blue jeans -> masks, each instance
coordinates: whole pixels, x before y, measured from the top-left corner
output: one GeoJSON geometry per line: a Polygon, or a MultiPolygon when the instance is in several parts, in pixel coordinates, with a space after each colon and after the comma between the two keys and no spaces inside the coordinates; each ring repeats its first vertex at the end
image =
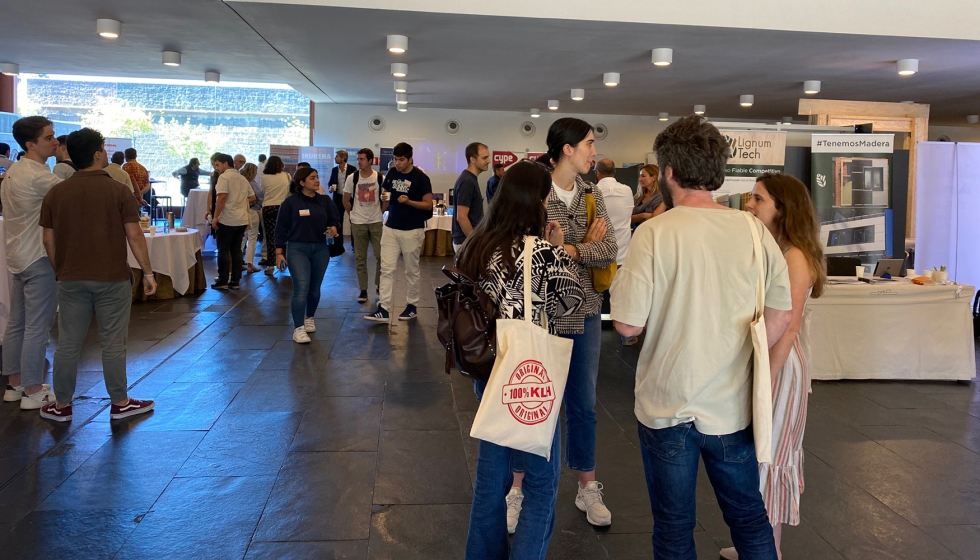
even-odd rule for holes
{"type": "MultiPolygon", "coordinates": [[[[537,455],[525,453],[484,441],[479,441],[479,453],[466,548],[466,560],[544,560],[555,525],[555,511],[560,473],[560,433],[556,428],[551,451],[551,462],[537,455]],[[511,460],[516,457],[522,457],[525,470],[523,485],[524,499],[519,523],[512,546],[508,548],[508,540],[505,498],[513,483],[511,460]]],[[[474,381],[476,395],[481,399],[485,385],[482,381],[474,381]]]]}
{"type": "Polygon", "coordinates": [[[288,242],[286,250],[286,259],[293,286],[293,291],[291,301],[291,314],[296,328],[304,326],[304,317],[314,317],[320,298],[320,288],[329,263],[329,249],[327,245],[322,243],[312,243],[288,242]]]}
{"type": "Polygon", "coordinates": [[[726,435],[708,435],[700,433],[691,421],[668,428],[652,429],[640,424],[638,429],[646,479],[654,518],[653,539],[654,558],[668,560],[697,560],[693,533],[696,523],[696,487],[699,458],[703,458],[707,472],[740,560],[777,560],[773,532],[759,488],[760,482],[751,427],[726,435]]]}
{"type": "Polygon", "coordinates": [[[46,347],[56,316],[58,302],[57,293],[58,287],[54,271],[48,257],[42,257],[18,274],[14,274],[10,292],[10,315],[3,342],[3,367],[4,375],[22,374],[21,386],[28,387],[42,384],[44,379],[46,347]]]}

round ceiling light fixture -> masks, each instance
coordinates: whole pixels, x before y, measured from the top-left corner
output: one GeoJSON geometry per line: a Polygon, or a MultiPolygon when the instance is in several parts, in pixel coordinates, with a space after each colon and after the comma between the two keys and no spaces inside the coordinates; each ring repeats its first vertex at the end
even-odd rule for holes
{"type": "Polygon", "coordinates": [[[741,95],[739,99],[739,104],[743,107],[751,107],[754,103],[754,95],[741,95]]]}
{"type": "Polygon", "coordinates": [[[817,80],[807,80],[803,82],[804,93],[808,95],[815,95],[821,91],[821,81],[817,80]]]}
{"type": "Polygon", "coordinates": [[[171,66],[175,67],[181,65],[181,53],[176,51],[162,51],[162,61],[164,65],[171,66]]]}
{"type": "Polygon", "coordinates": [[[533,118],[539,118],[540,116],[540,110],[536,108],[532,108],[531,110],[530,108],[530,116],[533,118]]]}
{"type": "Polygon", "coordinates": [[[205,82],[212,82],[216,83],[220,82],[220,73],[216,71],[205,71],[205,82]]]}
{"type": "Polygon", "coordinates": [[[397,106],[397,110],[400,112],[407,112],[408,108],[407,104],[402,104],[397,106]]]}
{"type": "Polygon", "coordinates": [[[408,103],[408,95],[403,93],[400,93],[396,94],[396,103],[399,105],[407,105],[408,103]]]}
{"type": "Polygon", "coordinates": [[[394,91],[397,93],[407,93],[407,81],[394,81],[394,91]]]}
{"type": "Polygon", "coordinates": [[[663,122],[664,122],[668,121],[669,117],[669,113],[667,112],[660,112],[658,116],[659,120],[663,122]]]}
{"type": "Polygon", "coordinates": [[[694,114],[699,116],[703,115],[706,111],[706,106],[704,105],[695,105],[694,108],[694,114]]]}
{"type": "Polygon", "coordinates": [[[785,124],[792,124],[793,122],[793,117],[789,116],[787,116],[782,118],[782,123],[785,124]]]}
{"type": "Polygon", "coordinates": [[[902,59],[897,61],[897,71],[900,76],[910,76],[918,73],[919,59],[902,59]]]}
{"type": "Polygon", "coordinates": [[[407,76],[408,68],[408,64],[402,63],[391,63],[391,74],[395,77],[402,78],[407,76]]]}
{"type": "Polygon", "coordinates": [[[408,37],[401,35],[387,35],[387,50],[392,53],[399,54],[405,53],[408,48],[408,37]]]}
{"type": "Polygon", "coordinates": [[[672,62],[673,49],[669,48],[656,48],[652,50],[652,57],[651,62],[656,66],[669,66],[672,62]]]}
{"type": "Polygon", "coordinates": [[[11,76],[15,76],[19,74],[19,64],[13,63],[8,63],[4,62],[6,63],[2,63],[2,69],[0,72],[4,75],[11,76]]]}
{"type": "Polygon", "coordinates": [[[548,103],[548,109],[551,110],[558,110],[559,106],[559,101],[557,100],[549,100],[548,103]]]}
{"type": "Polygon", "coordinates": [[[119,37],[121,33],[121,22],[113,19],[97,19],[97,32],[101,37],[109,39],[115,39],[119,37]]]}
{"type": "Polygon", "coordinates": [[[969,115],[966,117],[967,123],[972,124],[976,124],[980,123],[980,115],[975,114],[973,115],[969,115]]]}
{"type": "Polygon", "coordinates": [[[615,87],[619,85],[620,81],[620,73],[614,72],[610,72],[603,75],[603,82],[605,86],[610,87],[615,87]]]}
{"type": "Polygon", "coordinates": [[[585,95],[585,89],[571,89],[571,99],[576,101],[580,101],[584,99],[585,95]]]}

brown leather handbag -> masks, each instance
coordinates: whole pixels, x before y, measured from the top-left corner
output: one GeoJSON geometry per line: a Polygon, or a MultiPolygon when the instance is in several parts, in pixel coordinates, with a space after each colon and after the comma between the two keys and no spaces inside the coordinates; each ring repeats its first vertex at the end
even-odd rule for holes
{"type": "Polygon", "coordinates": [[[457,367],[463,375],[485,382],[489,379],[496,357],[496,322],[497,310],[494,304],[475,282],[458,269],[451,267],[443,267],[442,271],[452,282],[435,289],[438,314],[437,336],[446,350],[445,372],[448,374],[453,367],[457,367]]]}

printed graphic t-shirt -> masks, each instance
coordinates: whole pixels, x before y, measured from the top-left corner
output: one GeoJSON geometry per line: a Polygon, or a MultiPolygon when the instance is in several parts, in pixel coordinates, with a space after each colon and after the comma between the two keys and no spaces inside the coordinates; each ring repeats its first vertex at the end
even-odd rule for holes
{"type": "Polygon", "coordinates": [[[382,222],[382,216],[379,190],[378,173],[373,171],[367,178],[361,176],[360,171],[347,177],[343,191],[344,195],[356,194],[352,200],[350,216],[351,224],[362,225],[382,222]]]}
{"type": "Polygon", "coordinates": [[[389,228],[406,231],[424,228],[427,220],[432,218],[432,210],[419,210],[408,205],[399,203],[397,199],[402,195],[407,195],[410,200],[420,202],[426,194],[432,194],[431,182],[427,175],[414,166],[409,173],[401,173],[394,169],[390,170],[384,182],[382,189],[391,193],[388,209],[389,215],[385,225],[389,228]]]}

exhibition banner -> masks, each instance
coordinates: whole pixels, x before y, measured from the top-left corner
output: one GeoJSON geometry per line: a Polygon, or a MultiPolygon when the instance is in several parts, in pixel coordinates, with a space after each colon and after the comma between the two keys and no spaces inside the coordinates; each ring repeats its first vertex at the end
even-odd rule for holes
{"type": "Polygon", "coordinates": [[[812,139],[811,194],[820,224],[820,238],[825,255],[859,257],[865,265],[885,256],[887,248],[891,246],[892,196],[892,174],[894,134],[813,134],[812,139]]]}
{"type": "Polygon", "coordinates": [[[278,157],[283,161],[284,167],[284,171],[292,175],[295,171],[296,165],[299,161],[299,153],[300,147],[291,145],[270,145],[269,155],[278,157]]]}
{"type": "Polygon", "coordinates": [[[133,143],[131,138],[105,138],[105,149],[107,153],[107,156],[110,161],[113,154],[118,151],[122,152],[132,147],[133,143]]]}
{"type": "Polygon", "coordinates": [[[334,158],[334,147],[302,146],[299,148],[298,161],[306,162],[310,164],[312,168],[317,170],[321,183],[324,184],[329,180],[332,169],[335,165],[334,158]]]}
{"type": "Polygon", "coordinates": [[[392,164],[394,156],[393,155],[393,148],[387,148],[381,147],[379,150],[378,162],[379,170],[386,175],[392,164]]]}
{"type": "Polygon", "coordinates": [[[786,146],[786,132],[730,131],[721,131],[728,142],[730,150],[730,157],[725,168],[725,181],[720,190],[732,194],[737,194],[751,192],[757,177],[765,173],[779,173],[784,170],[786,146]]]}
{"type": "Polygon", "coordinates": [[[492,151],[492,165],[503,164],[505,168],[508,168],[519,161],[522,158],[516,154],[518,153],[507,151],[492,151]]]}

